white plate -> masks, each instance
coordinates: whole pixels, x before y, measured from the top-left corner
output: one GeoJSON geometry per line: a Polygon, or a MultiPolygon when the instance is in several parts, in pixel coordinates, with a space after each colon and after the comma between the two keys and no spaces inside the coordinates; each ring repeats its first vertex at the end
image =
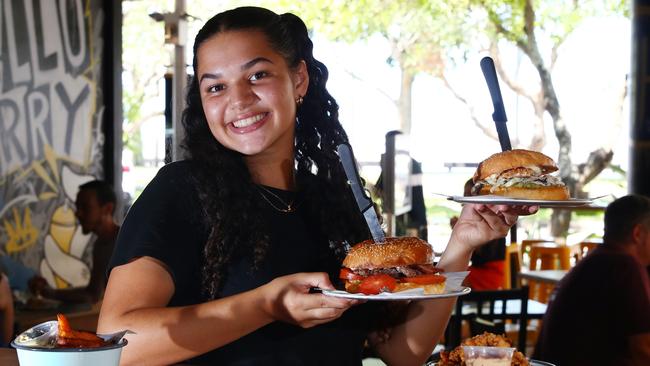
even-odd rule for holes
{"type": "Polygon", "coordinates": [[[367,295],[359,293],[349,293],[345,291],[337,290],[331,290],[323,289],[322,291],[323,295],[352,299],[388,301],[411,300],[418,300],[431,299],[455,297],[467,294],[471,292],[471,288],[462,286],[460,288],[453,290],[444,292],[440,294],[424,294],[423,289],[415,289],[391,293],[384,292],[376,295],[367,295]]]}
{"type": "Polygon", "coordinates": [[[591,198],[585,199],[571,198],[568,200],[534,200],[522,199],[493,195],[483,195],[479,196],[447,196],[447,199],[450,200],[461,203],[495,204],[516,205],[534,205],[542,207],[578,207],[591,204],[595,200],[602,197],[591,198]]]}
{"type": "Polygon", "coordinates": [[[446,280],[444,293],[438,294],[424,294],[423,288],[418,288],[392,293],[386,292],[374,295],[367,295],[360,293],[351,293],[340,290],[332,290],[322,289],[320,290],[324,295],[338,297],[354,299],[388,301],[411,300],[420,300],[427,299],[444,298],[460,296],[469,293],[471,289],[462,285],[463,281],[469,273],[469,271],[461,271],[457,272],[448,272],[444,273],[446,280]]]}

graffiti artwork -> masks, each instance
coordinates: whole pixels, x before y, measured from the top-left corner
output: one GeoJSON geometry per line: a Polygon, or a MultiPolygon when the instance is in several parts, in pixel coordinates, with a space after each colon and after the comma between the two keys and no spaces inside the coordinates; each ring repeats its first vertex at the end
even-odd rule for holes
{"type": "Polygon", "coordinates": [[[102,94],[102,65],[104,14],[100,0],[28,0],[22,1],[0,0],[0,254],[36,271],[47,280],[50,286],[57,288],[84,286],[89,280],[90,247],[91,237],[83,234],[74,214],[74,199],[80,184],[102,176],[102,151],[104,139],[100,128],[104,109],[102,94]]]}

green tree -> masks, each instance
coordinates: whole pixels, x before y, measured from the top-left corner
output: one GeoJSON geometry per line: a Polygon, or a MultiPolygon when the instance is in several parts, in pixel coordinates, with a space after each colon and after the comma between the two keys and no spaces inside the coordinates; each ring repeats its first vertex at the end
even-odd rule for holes
{"type": "MultiPolygon", "coordinates": [[[[553,82],[552,71],[558,56],[558,49],[579,25],[589,18],[601,15],[616,14],[628,16],[629,3],[625,0],[590,1],[520,0],[460,0],[456,1],[394,0],[361,0],[353,2],[326,0],[303,2],[280,0],[279,5],[298,14],[313,28],[330,39],[350,42],[366,39],[378,33],[390,43],[392,52],[389,62],[401,70],[402,78],[399,98],[395,103],[399,109],[402,131],[409,132],[411,128],[411,89],[416,74],[425,72],[440,79],[458,99],[466,105],[473,121],[487,135],[496,140],[496,134],[490,120],[486,123],[474,113],[474,107],[449,81],[447,73],[450,66],[464,60],[469,50],[483,49],[490,52],[502,83],[530,102],[533,107],[534,135],[528,146],[521,146],[521,142],[513,140],[513,145],[538,150],[545,145],[544,116],[550,115],[560,147],[557,160],[560,167],[560,175],[574,196],[580,194],[584,186],[607,167],[613,156],[612,147],[601,147],[592,152],[586,162],[575,164],[571,159],[572,139],[564,118],[553,82]],[[538,85],[521,85],[502,68],[501,55],[504,44],[515,47],[530,61],[539,76],[538,85]],[[540,36],[544,38],[544,47],[539,40],[540,36]]],[[[554,236],[565,236],[568,230],[570,212],[557,210],[553,215],[552,230],[554,236]]],[[[623,76],[621,82],[621,109],[627,92],[623,76]]]]}
{"type": "Polygon", "coordinates": [[[393,101],[399,112],[401,130],[407,133],[411,131],[412,87],[416,74],[423,72],[440,77],[444,75],[447,51],[463,42],[465,36],[469,36],[473,31],[467,26],[464,18],[456,16],[452,11],[452,2],[433,1],[377,0],[340,1],[334,0],[325,0],[309,2],[296,2],[281,0],[270,3],[300,15],[307,24],[318,32],[333,40],[350,42],[366,39],[376,34],[380,34],[390,43],[392,51],[387,62],[401,70],[400,93],[398,99],[393,101]]]}
{"type": "Polygon", "coordinates": [[[168,11],[169,1],[161,0],[145,1],[123,1],[123,26],[122,30],[123,42],[122,70],[123,92],[122,96],[123,106],[123,148],[132,150],[136,163],[142,163],[142,139],[140,131],[140,126],[149,119],[163,115],[165,105],[155,105],[154,101],[160,96],[160,83],[167,69],[171,65],[170,53],[164,48],[164,33],[162,23],[156,22],[148,14],[155,11],[160,12],[168,11]]]}
{"type": "MultiPolygon", "coordinates": [[[[530,147],[539,149],[544,145],[543,120],[546,113],[551,117],[555,134],[559,144],[558,162],[560,169],[560,175],[573,196],[580,195],[584,186],[604,170],[612,160],[613,152],[612,147],[601,147],[591,152],[586,162],[577,164],[571,160],[572,137],[567,126],[570,122],[564,118],[560,102],[553,82],[552,71],[558,56],[558,49],[582,22],[591,17],[609,14],[629,15],[629,3],[624,0],[596,1],[570,1],[565,2],[532,0],[472,0],[472,4],[485,11],[487,22],[483,28],[490,37],[490,53],[495,60],[500,77],[511,88],[530,101],[535,111],[536,134],[530,147]],[[505,41],[516,46],[531,62],[539,75],[539,85],[533,91],[527,91],[524,86],[516,84],[500,65],[499,41],[505,41]],[[539,38],[543,34],[551,46],[546,49],[541,48],[539,38]]],[[[563,236],[567,235],[571,214],[569,210],[555,210],[552,216],[552,235],[563,236]]],[[[627,93],[625,78],[621,77],[620,110],[627,93]]]]}

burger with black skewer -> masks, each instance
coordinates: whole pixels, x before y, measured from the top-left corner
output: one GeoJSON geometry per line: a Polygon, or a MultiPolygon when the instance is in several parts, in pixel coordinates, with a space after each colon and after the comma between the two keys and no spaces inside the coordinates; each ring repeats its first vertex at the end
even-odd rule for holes
{"type": "Polygon", "coordinates": [[[434,255],[430,244],[416,237],[388,237],[384,243],[376,243],[369,239],[352,247],[343,262],[343,267],[340,272],[340,277],[343,281],[347,292],[372,295],[384,292],[397,292],[417,288],[422,288],[425,294],[439,294],[444,291],[446,278],[433,264],[434,255]]]}
{"type": "Polygon", "coordinates": [[[494,154],[480,163],[473,177],[472,195],[496,195],[522,199],[537,200],[569,200],[569,193],[567,188],[560,178],[550,174],[558,170],[557,164],[549,157],[539,152],[521,149],[515,149],[494,154]]]}

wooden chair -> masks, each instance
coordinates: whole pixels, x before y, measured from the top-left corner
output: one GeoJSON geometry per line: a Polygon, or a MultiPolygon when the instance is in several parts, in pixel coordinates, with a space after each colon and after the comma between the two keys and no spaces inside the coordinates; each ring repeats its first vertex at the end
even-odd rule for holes
{"type": "Polygon", "coordinates": [[[518,243],[514,242],[506,246],[505,258],[504,271],[504,282],[503,289],[519,288],[519,284],[518,275],[521,270],[521,254],[518,243]]]}
{"type": "Polygon", "coordinates": [[[523,265],[528,265],[530,261],[530,250],[533,244],[544,243],[555,244],[554,240],[550,239],[526,239],[522,241],[520,247],[520,256],[523,265]]]}
{"type": "Polygon", "coordinates": [[[453,349],[461,343],[461,331],[463,321],[468,321],[470,325],[470,336],[480,334],[484,331],[489,331],[498,334],[504,334],[506,321],[517,321],[519,328],[516,341],[517,348],[524,353],[526,348],[528,314],[528,287],[522,287],[517,289],[486,291],[474,291],[466,295],[458,297],[455,308],[455,312],[450,321],[445,334],[445,349],[453,349]],[[518,311],[507,311],[509,304],[518,309],[518,311]],[[518,308],[514,302],[519,302],[518,308]],[[465,312],[462,311],[465,306],[465,312]]]}
{"type": "MultiPolygon", "coordinates": [[[[571,258],[573,254],[573,248],[569,246],[545,243],[539,243],[531,245],[529,270],[545,270],[558,269],[569,270],[571,267],[571,258]]],[[[530,293],[530,298],[546,304],[550,294],[555,286],[545,283],[540,283],[533,281],[529,281],[530,293]]]]}

